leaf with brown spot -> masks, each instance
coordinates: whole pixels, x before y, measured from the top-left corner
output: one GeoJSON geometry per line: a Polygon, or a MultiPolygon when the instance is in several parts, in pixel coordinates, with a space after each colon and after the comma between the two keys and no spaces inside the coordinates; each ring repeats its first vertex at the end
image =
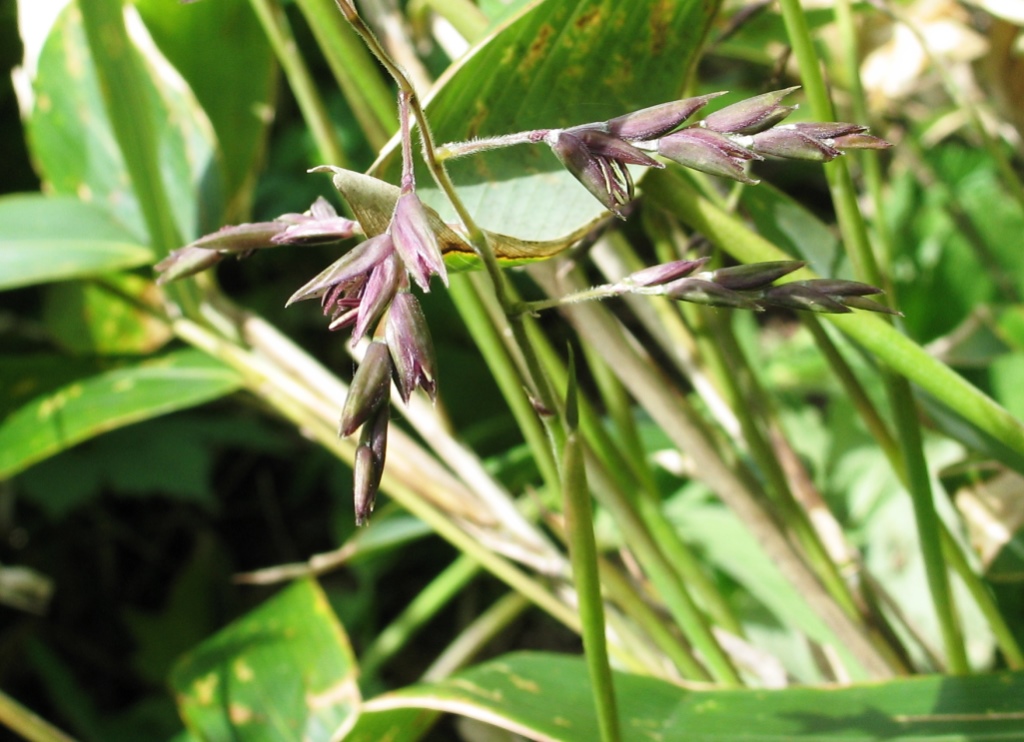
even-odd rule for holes
{"type": "MultiPolygon", "coordinates": [[[[557,128],[603,120],[680,97],[719,3],[680,0],[562,0],[532,4],[493,32],[445,74],[429,100],[427,112],[438,144],[536,129],[557,128]]],[[[520,145],[447,163],[463,202],[484,230],[519,239],[523,243],[571,245],[570,238],[606,214],[601,205],[562,167],[546,145],[520,145]]],[[[448,222],[457,218],[424,169],[416,173],[420,196],[448,222]]],[[[373,172],[390,183],[398,181],[399,159],[394,148],[385,154],[373,172]]]]}
{"type": "MultiPolygon", "coordinates": [[[[685,688],[653,677],[614,672],[624,740],[699,740],[763,742],[844,739],[895,739],[922,742],[957,739],[992,740],[1019,738],[1024,712],[1024,672],[1003,672],[962,677],[936,676],[901,678],[879,683],[827,688],[794,687],[778,690],[758,688],[731,690],[685,688]]],[[[451,712],[483,721],[534,740],[569,742],[600,739],[584,658],[535,652],[509,654],[438,682],[409,687],[366,702],[360,722],[350,739],[359,742],[378,741],[366,733],[383,728],[383,721],[420,708],[425,713],[451,712]]]]}
{"type": "Polygon", "coordinates": [[[185,656],[172,671],[171,680],[185,724],[196,738],[212,741],[326,742],[343,738],[356,722],[361,698],[357,682],[357,667],[347,636],[330,607],[326,597],[314,579],[304,579],[290,585],[268,601],[237,620],[185,656]]]}

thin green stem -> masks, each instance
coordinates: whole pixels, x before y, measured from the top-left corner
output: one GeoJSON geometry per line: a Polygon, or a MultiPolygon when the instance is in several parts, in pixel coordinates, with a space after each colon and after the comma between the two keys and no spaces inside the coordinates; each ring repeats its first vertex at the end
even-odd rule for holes
{"type": "MultiPolygon", "coordinates": [[[[700,647],[705,654],[718,654],[704,622],[687,593],[691,591],[720,626],[738,635],[742,634],[742,627],[713,582],[705,573],[699,560],[680,539],[678,533],[662,512],[659,495],[643,462],[627,456],[610,440],[599,416],[585,397],[580,398],[580,426],[590,451],[601,462],[600,473],[608,479],[603,502],[613,514],[629,546],[651,578],[679,625],[693,627],[687,634],[693,643],[709,642],[709,647],[700,647]]],[[[567,371],[547,340],[538,332],[530,336],[545,366],[545,371],[559,385],[567,382],[567,371]]],[[[695,675],[693,666],[683,665],[678,668],[688,677],[703,679],[707,674],[701,669],[695,675]]],[[[632,606],[623,606],[627,613],[632,606]]]]}
{"type": "MultiPolygon", "coordinates": [[[[870,246],[863,220],[856,199],[856,191],[846,163],[840,158],[826,165],[824,169],[829,185],[845,247],[858,279],[878,286],[882,285],[882,278],[870,246]]],[[[801,80],[814,116],[821,121],[831,121],[835,119],[834,110],[819,66],[821,58],[815,49],[802,8],[798,0],[779,0],[789,39],[800,69],[801,80]]]]}
{"type": "MultiPolygon", "coordinates": [[[[728,684],[738,682],[729,660],[718,645],[706,621],[690,595],[691,588],[711,607],[710,614],[722,616],[721,625],[738,634],[742,632],[714,585],[702,571],[698,561],[680,540],[656,502],[654,493],[641,494],[640,504],[630,494],[643,489],[632,472],[633,467],[609,442],[600,420],[586,399],[581,397],[579,403],[580,429],[587,445],[588,465],[595,483],[595,493],[604,507],[610,512],[626,543],[650,578],[666,608],[691,643],[705,656],[716,677],[728,684]]],[[[530,335],[545,365],[545,369],[557,385],[569,382],[567,370],[550,345],[538,332],[530,335]]],[[[706,670],[691,661],[677,666],[683,676],[698,680],[710,679],[706,670]]],[[[633,601],[622,606],[625,613],[631,613],[636,606],[635,595],[633,601]]]]}
{"type": "MultiPolygon", "coordinates": [[[[645,491],[656,492],[653,472],[648,463],[634,415],[632,402],[614,371],[591,346],[584,344],[582,348],[587,366],[599,391],[600,401],[615,431],[614,440],[607,434],[599,419],[595,420],[595,431],[602,434],[602,445],[609,453],[603,457],[615,471],[632,474],[645,491]],[[616,454],[625,463],[619,467],[610,463],[610,456],[616,454]]],[[[551,374],[551,364],[544,358],[547,369],[551,374]]],[[[588,442],[592,444],[592,438],[588,433],[588,442]]],[[[583,424],[586,431],[586,415],[583,424]]]]}
{"type": "Polygon", "coordinates": [[[333,0],[296,0],[299,5],[352,112],[371,147],[378,150],[383,149],[395,128],[393,94],[381,77],[379,69],[361,41],[339,15],[333,0]]]}
{"type": "Polygon", "coordinates": [[[567,436],[563,452],[562,471],[562,495],[568,544],[582,627],[582,637],[602,742],[615,742],[621,739],[617,707],[607,650],[605,620],[591,502],[584,462],[584,445],[578,429],[577,389],[574,363],[570,352],[568,385],[565,409],[567,436]]]}
{"type": "MultiPolygon", "coordinates": [[[[965,673],[969,671],[963,639],[953,604],[941,543],[939,521],[935,508],[912,391],[906,378],[886,370],[883,376],[896,421],[897,438],[902,450],[928,582],[945,647],[947,660],[953,673],[965,673]]],[[[838,160],[825,168],[846,250],[859,280],[881,285],[882,279],[869,243],[865,223],[861,217],[852,180],[845,162],[838,160]]],[[[832,120],[835,116],[819,66],[820,58],[815,51],[806,20],[799,0],[779,0],[789,39],[794,49],[814,115],[821,120],[832,120]]]]}
{"type": "Polygon", "coordinates": [[[468,625],[460,631],[459,636],[437,656],[425,672],[421,679],[425,683],[442,680],[470,663],[485,647],[488,643],[497,637],[530,606],[529,602],[522,596],[514,591],[502,596],[468,625]]]}
{"type": "Polygon", "coordinates": [[[961,579],[984,616],[1009,667],[1014,670],[1024,670],[1024,652],[999,609],[989,587],[975,572],[968,563],[961,548],[943,523],[942,532],[942,543],[946,557],[954,571],[961,579]]]}
{"type": "Polygon", "coordinates": [[[911,494],[928,584],[939,622],[949,670],[956,674],[965,674],[970,671],[962,632],[953,602],[941,537],[942,526],[932,498],[931,482],[924,455],[917,410],[909,383],[901,377],[893,377],[889,392],[896,425],[897,439],[900,444],[906,469],[906,483],[911,494]]]}
{"type": "Polygon", "coordinates": [[[395,619],[377,634],[373,641],[360,656],[360,672],[365,676],[372,676],[387,662],[473,579],[479,572],[479,564],[468,556],[461,555],[426,586],[395,619]]]}
{"type": "Polygon", "coordinates": [[[346,167],[347,159],[336,135],[327,110],[299,50],[284,12],[275,0],[249,0],[278,58],[303,117],[310,130],[322,161],[341,167],[346,167]]]}
{"type": "MultiPolygon", "coordinates": [[[[695,656],[693,651],[680,637],[679,633],[671,623],[666,621],[663,614],[656,610],[646,596],[638,592],[637,586],[606,560],[600,562],[602,585],[611,601],[642,630],[643,634],[672,662],[677,672],[684,678],[706,682],[711,681],[711,676],[695,656]]],[[[651,667],[648,671],[656,675],[665,675],[663,657],[650,663],[651,667]]],[[[640,647],[634,649],[634,654],[641,655],[640,647]]]]}
{"type": "Polygon", "coordinates": [[[67,735],[22,705],[0,690],[0,723],[29,742],[74,742],[73,738],[67,735]]]}
{"type": "MultiPolygon", "coordinates": [[[[837,0],[834,9],[839,34],[842,58],[850,88],[853,114],[851,120],[865,123],[869,122],[867,102],[859,72],[861,64],[859,49],[860,43],[855,23],[851,0],[837,0]]],[[[873,212],[873,226],[879,242],[879,260],[883,277],[888,280],[894,254],[893,236],[885,216],[887,208],[879,151],[859,151],[851,154],[862,165],[864,182],[871,197],[873,212]]],[[[894,300],[893,287],[890,280],[884,287],[888,295],[894,300]]]]}
{"type": "Polygon", "coordinates": [[[559,479],[558,467],[543,425],[538,418],[536,410],[522,384],[522,375],[504,343],[500,332],[489,315],[483,292],[472,285],[475,276],[465,274],[451,275],[449,293],[486,362],[514,417],[536,462],[542,478],[552,492],[557,491],[559,479]]]}

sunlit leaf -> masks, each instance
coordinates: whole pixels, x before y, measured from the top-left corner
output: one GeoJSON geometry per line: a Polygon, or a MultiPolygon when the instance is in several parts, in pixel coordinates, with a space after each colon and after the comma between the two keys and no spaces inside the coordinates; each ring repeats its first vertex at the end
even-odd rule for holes
{"type": "Polygon", "coordinates": [[[120,273],[106,276],[101,284],[94,282],[71,282],[58,284],[48,288],[44,303],[44,320],[51,335],[63,348],[75,353],[128,354],[142,354],[156,351],[171,339],[172,333],[166,322],[154,315],[154,305],[158,304],[159,292],[151,281],[136,275],[120,273]]]}
{"type": "MultiPolygon", "coordinates": [[[[688,690],[655,678],[615,673],[624,740],[690,739],[708,742],[851,739],[943,740],[998,740],[1018,736],[1024,712],[1024,673],[1002,673],[964,677],[927,676],[842,688],[794,688],[782,690],[688,690]]],[[[367,702],[368,713],[410,707],[450,712],[478,719],[536,740],[574,742],[600,739],[583,659],[550,654],[518,653],[497,659],[437,683],[410,687],[367,702]]]]}
{"type": "Polygon", "coordinates": [[[239,219],[244,215],[270,123],[276,74],[273,53],[247,0],[220,0],[188,6],[159,0],[139,0],[135,5],[159,48],[188,83],[213,126],[222,158],[229,212],[239,219]],[[225,53],[225,33],[230,33],[230,53],[225,53]]]}
{"type": "Polygon", "coordinates": [[[425,736],[436,723],[441,714],[435,711],[416,708],[397,708],[385,710],[361,713],[355,726],[345,738],[345,742],[378,742],[383,739],[392,742],[413,742],[425,736]]]}
{"type": "Polygon", "coordinates": [[[181,659],[170,677],[188,728],[198,737],[209,742],[231,741],[318,742],[342,738],[345,730],[355,723],[360,694],[356,676],[356,667],[348,639],[319,586],[312,579],[297,582],[221,631],[181,659]]]}
{"type": "Polygon", "coordinates": [[[94,275],[145,264],[153,261],[153,253],[130,232],[114,221],[99,207],[68,197],[47,198],[37,193],[0,197],[0,290],[22,286],[94,275]]]}
{"type": "MultiPolygon", "coordinates": [[[[388,228],[400,191],[398,187],[374,177],[335,167],[318,168],[333,174],[333,183],[352,208],[354,213],[368,235],[380,234],[388,228]]],[[[595,227],[601,217],[562,237],[543,241],[527,241],[510,236],[487,232],[489,243],[499,261],[507,265],[522,264],[552,256],[566,249],[595,227]]],[[[449,270],[468,270],[478,268],[480,261],[464,237],[442,221],[435,211],[429,209],[428,217],[436,235],[449,270]]]]}
{"type": "MultiPolygon", "coordinates": [[[[79,7],[73,2],[60,14],[42,48],[33,85],[34,105],[27,115],[26,127],[35,161],[48,188],[58,194],[73,195],[101,206],[141,240],[147,233],[140,208],[119,147],[113,133],[82,25],[79,7]]],[[[220,173],[215,162],[212,126],[186,85],[146,37],[141,24],[131,24],[148,67],[145,98],[136,101],[136,109],[128,115],[149,117],[157,130],[161,159],[162,185],[174,206],[178,232],[187,240],[220,224],[210,224],[211,215],[219,216],[220,173]]]]}
{"type": "MultiPolygon", "coordinates": [[[[73,380],[55,389],[47,389],[14,409],[0,424],[0,479],[4,479],[43,459],[89,438],[128,424],[199,404],[235,391],[241,386],[241,379],[236,372],[201,352],[188,349],[73,380]]],[[[14,391],[22,395],[26,393],[25,385],[45,384],[45,380],[37,376],[29,376],[12,384],[14,391]]]]}

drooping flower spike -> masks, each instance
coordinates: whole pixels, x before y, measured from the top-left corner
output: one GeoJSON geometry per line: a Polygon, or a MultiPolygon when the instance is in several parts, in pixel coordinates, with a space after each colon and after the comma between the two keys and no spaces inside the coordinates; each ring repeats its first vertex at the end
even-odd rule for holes
{"type": "Polygon", "coordinates": [[[562,130],[547,130],[543,138],[568,171],[613,214],[624,219],[624,208],[634,197],[634,181],[628,165],[661,168],[665,166],[645,152],[655,153],[686,167],[752,185],[759,182],[748,174],[747,165],[766,156],[827,162],[851,149],[882,149],[892,145],[882,139],[866,134],[867,127],[844,123],[804,123],[780,125],[798,106],[781,104],[782,99],[799,88],[792,87],[752,97],[712,113],[700,121],[681,128],[690,117],[720,93],[685,99],[644,109],[605,121],[585,124],[562,130]]]}
{"type": "Polygon", "coordinates": [[[343,241],[362,232],[358,222],[338,216],[333,206],[322,197],[318,197],[305,214],[290,213],[281,215],[272,221],[227,226],[172,252],[154,267],[159,274],[157,284],[163,284],[199,273],[212,267],[231,254],[244,257],[257,250],[281,246],[325,244],[343,241]]]}
{"type": "Polygon", "coordinates": [[[715,306],[760,311],[773,307],[824,313],[849,313],[851,308],[896,315],[900,313],[867,297],[882,293],[880,289],[864,283],[838,279],[811,279],[774,285],[775,281],[806,266],[803,261],[774,261],[734,266],[696,273],[708,260],[703,259],[679,261],[643,269],[627,276],[617,285],[629,292],[663,296],[676,300],[715,306]]]}

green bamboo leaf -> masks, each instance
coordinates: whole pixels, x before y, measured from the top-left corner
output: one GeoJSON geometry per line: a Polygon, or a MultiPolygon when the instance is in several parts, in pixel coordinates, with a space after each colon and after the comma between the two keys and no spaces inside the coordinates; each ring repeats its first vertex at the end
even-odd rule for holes
{"type": "Polygon", "coordinates": [[[178,699],[180,711],[192,733],[208,742],[233,741],[316,742],[341,739],[355,722],[360,697],[355,660],[347,637],[319,586],[312,579],[300,580],[215,635],[183,658],[171,673],[171,682],[178,699]]]}
{"type": "Polygon", "coordinates": [[[67,197],[44,197],[38,193],[0,197],[0,290],[29,285],[89,276],[152,263],[154,253],[98,206],[67,197]]]}
{"type": "MultiPolygon", "coordinates": [[[[0,422],[0,480],[7,478],[35,463],[96,435],[136,422],[200,404],[237,390],[241,385],[241,377],[218,361],[198,351],[187,349],[137,363],[78,378],[30,396],[26,394],[26,386],[45,384],[45,376],[29,375],[13,380],[8,389],[28,398],[0,422]]],[[[60,375],[63,361],[55,358],[53,374],[60,375]]]]}
{"type": "MultiPolygon", "coordinates": [[[[607,119],[679,96],[719,3],[698,3],[687,0],[634,0],[628,4],[611,0],[552,0],[536,3],[493,33],[446,73],[426,109],[438,144],[536,129],[562,127],[607,119]]],[[[449,168],[461,197],[482,228],[526,240],[546,241],[562,239],[607,212],[561,165],[546,145],[522,145],[449,162],[449,168]]],[[[448,221],[455,221],[454,213],[436,191],[425,171],[418,176],[422,196],[448,221]]],[[[397,183],[398,159],[393,149],[377,172],[397,183]]]]}
{"type": "MultiPolygon", "coordinates": [[[[761,689],[700,691],[687,689],[653,678],[616,672],[615,685],[627,740],[699,740],[703,742],[896,739],[917,741],[998,740],[1018,737],[1024,712],[1024,672],[1004,672],[964,677],[926,676],[838,688],[793,688],[772,691],[761,689]]],[[[435,684],[415,686],[368,701],[364,707],[368,714],[409,707],[456,713],[484,721],[536,740],[575,742],[598,739],[597,721],[587,701],[590,693],[583,659],[544,653],[510,654],[435,684]]]]}
{"type": "Polygon", "coordinates": [[[355,727],[345,736],[345,742],[379,742],[384,739],[390,742],[414,742],[425,736],[431,729],[440,717],[440,713],[414,708],[399,708],[361,713],[355,727]]]}
{"type": "Polygon", "coordinates": [[[160,292],[151,280],[129,273],[106,275],[102,281],[86,282],[82,281],[61,283],[48,287],[44,295],[43,320],[50,335],[61,348],[76,354],[144,354],[154,352],[171,340],[173,334],[167,323],[159,315],[160,292]]]}
{"type": "MultiPolygon", "coordinates": [[[[33,105],[26,113],[26,128],[33,157],[46,186],[56,194],[73,195],[101,206],[132,231],[136,238],[149,242],[146,219],[106,110],[96,68],[82,25],[81,11],[76,3],[70,3],[57,19],[41,49],[33,85],[33,105]]],[[[218,226],[221,178],[216,161],[213,128],[186,84],[149,41],[138,41],[147,67],[138,95],[133,96],[131,109],[120,114],[127,118],[144,117],[152,122],[160,155],[158,182],[149,184],[149,188],[160,186],[175,206],[173,216],[175,229],[187,241],[218,226]]]]}
{"type": "Polygon", "coordinates": [[[134,4],[161,51],[188,83],[209,119],[216,133],[224,176],[229,218],[242,219],[246,214],[255,178],[255,168],[260,162],[271,118],[268,114],[273,104],[276,67],[272,50],[247,0],[224,0],[194,4],[168,3],[164,0],[137,0],[134,4]],[[230,47],[224,44],[226,31],[230,33],[230,47]]]}

